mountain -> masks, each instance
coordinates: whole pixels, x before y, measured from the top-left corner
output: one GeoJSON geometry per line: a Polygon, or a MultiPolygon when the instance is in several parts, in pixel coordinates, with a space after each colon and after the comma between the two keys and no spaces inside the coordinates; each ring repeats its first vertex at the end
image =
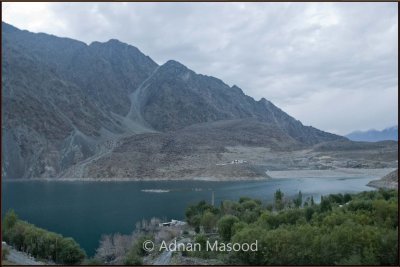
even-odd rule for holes
{"type": "Polygon", "coordinates": [[[348,138],[354,141],[359,141],[374,142],[387,140],[391,140],[398,141],[398,126],[394,126],[382,130],[380,131],[376,130],[360,131],[355,131],[345,136],[348,138]]]}
{"type": "Polygon", "coordinates": [[[95,42],[89,45],[75,40],[21,30],[2,22],[2,176],[7,179],[24,178],[88,178],[150,178],[209,177],[231,178],[266,177],[265,168],[255,162],[265,162],[265,152],[277,156],[281,153],[304,149],[308,151],[315,145],[333,142],[350,142],[346,138],[306,126],[286,113],[264,98],[258,101],[248,96],[237,86],[229,86],[217,78],[198,74],[178,62],[171,60],[160,66],[134,46],[128,45],[113,39],[105,43],[95,42]],[[246,164],[236,165],[224,164],[241,157],[246,164]],[[259,157],[253,161],[246,160],[259,157]]]}
{"type": "Polygon", "coordinates": [[[157,66],[155,62],[140,52],[137,48],[112,40],[106,43],[93,43],[88,46],[81,42],[66,38],[60,38],[42,33],[36,34],[21,30],[2,22],[2,150],[3,160],[2,171],[3,177],[27,177],[54,176],[61,170],[97,153],[96,145],[117,134],[132,132],[132,123],[125,120],[124,116],[130,109],[131,102],[127,96],[149,76],[157,66]]]}
{"type": "MultiPolygon", "coordinates": [[[[312,144],[340,139],[341,137],[302,125],[300,121],[294,119],[265,99],[258,101],[244,94],[242,90],[236,86],[230,87],[218,79],[213,77],[197,74],[178,62],[171,60],[159,67],[141,86],[136,92],[140,99],[140,111],[145,121],[158,131],[174,131],[193,124],[225,120],[251,118],[263,123],[267,123],[281,130],[283,135],[290,139],[306,144],[312,144]]],[[[265,132],[266,137],[269,132],[265,132]]]]}

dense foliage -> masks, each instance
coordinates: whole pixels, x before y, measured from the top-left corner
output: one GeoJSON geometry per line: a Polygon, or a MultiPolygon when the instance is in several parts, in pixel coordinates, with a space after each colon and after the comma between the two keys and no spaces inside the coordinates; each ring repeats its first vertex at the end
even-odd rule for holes
{"type": "Polygon", "coordinates": [[[75,241],[71,238],[66,238],[61,235],[42,229],[19,219],[13,210],[10,210],[5,216],[3,223],[2,232],[3,240],[13,246],[18,250],[26,252],[39,259],[50,260],[56,263],[67,264],[80,264],[85,257],[85,253],[75,241]]]}
{"type": "Polygon", "coordinates": [[[313,199],[309,198],[304,201],[301,191],[294,200],[285,199],[284,195],[279,189],[275,194],[275,200],[273,205],[264,205],[259,201],[247,198],[241,198],[238,202],[228,201],[223,201],[218,209],[204,202],[188,208],[186,213],[187,221],[193,226],[206,233],[218,233],[218,238],[223,242],[253,243],[258,240],[258,252],[221,252],[217,256],[226,263],[260,265],[331,265],[335,264],[392,265],[398,265],[398,192],[394,190],[363,192],[356,195],[338,194],[321,197],[320,204],[315,204],[313,199]]]}

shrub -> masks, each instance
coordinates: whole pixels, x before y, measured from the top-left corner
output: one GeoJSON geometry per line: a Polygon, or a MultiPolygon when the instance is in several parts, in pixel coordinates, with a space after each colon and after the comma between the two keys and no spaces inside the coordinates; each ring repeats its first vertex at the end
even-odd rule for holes
{"type": "Polygon", "coordinates": [[[228,241],[230,240],[233,233],[232,234],[232,229],[233,225],[237,222],[239,222],[239,219],[235,216],[229,215],[225,215],[219,220],[217,224],[218,228],[218,232],[222,239],[226,241],[228,241]]]}

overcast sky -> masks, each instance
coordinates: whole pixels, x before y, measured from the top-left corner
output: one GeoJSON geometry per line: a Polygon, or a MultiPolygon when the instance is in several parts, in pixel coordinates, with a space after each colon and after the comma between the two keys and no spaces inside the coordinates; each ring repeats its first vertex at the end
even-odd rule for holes
{"type": "Polygon", "coordinates": [[[93,41],[105,41],[114,38],[135,46],[161,64],[170,59],[177,60],[196,72],[217,77],[230,85],[236,84],[247,94],[258,100],[264,97],[307,125],[340,134],[346,134],[354,130],[380,129],[397,124],[398,98],[398,3],[32,3],[28,4],[12,3],[3,3],[3,20],[17,27],[35,32],[44,32],[80,40],[89,44],[93,41]]]}

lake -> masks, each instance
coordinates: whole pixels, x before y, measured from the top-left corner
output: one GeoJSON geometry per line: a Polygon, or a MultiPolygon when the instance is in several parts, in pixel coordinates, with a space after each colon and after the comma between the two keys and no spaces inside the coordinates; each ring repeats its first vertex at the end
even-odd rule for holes
{"type": "Polygon", "coordinates": [[[333,193],[352,193],[373,190],[375,189],[365,186],[370,181],[377,178],[317,178],[275,179],[263,181],[240,181],[222,182],[200,181],[158,181],[136,182],[41,182],[37,181],[27,182],[2,182],[2,210],[3,214],[10,208],[14,209],[21,219],[26,220],[40,227],[72,237],[85,249],[88,255],[93,255],[98,246],[101,235],[119,232],[125,234],[132,232],[137,221],[154,217],[169,219],[184,219],[184,212],[186,207],[201,200],[211,201],[212,190],[214,193],[216,206],[224,199],[236,200],[243,196],[261,199],[265,202],[272,201],[274,193],[277,189],[281,189],[287,197],[294,197],[301,190],[304,198],[312,195],[317,202],[321,195],[333,193]]]}

